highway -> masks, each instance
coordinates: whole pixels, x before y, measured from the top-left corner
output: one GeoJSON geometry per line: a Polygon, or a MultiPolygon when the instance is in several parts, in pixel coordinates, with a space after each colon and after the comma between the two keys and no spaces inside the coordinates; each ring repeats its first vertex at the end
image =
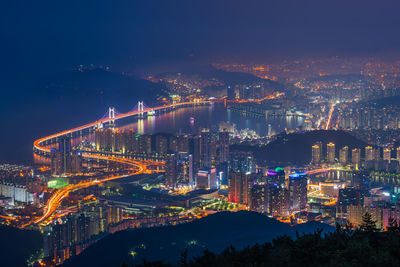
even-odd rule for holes
{"type": "Polygon", "coordinates": [[[329,130],[329,129],[331,122],[334,110],[335,110],[336,103],[333,103],[331,106],[329,113],[328,119],[325,130],[329,130]]]}
{"type": "MultiPolygon", "coordinates": [[[[47,202],[42,216],[22,226],[23,228],[34,223],[40,223],[50,218],[64,198],[68,196],[70,192],[76,191],[80,189],[95,185],[108,181],[128,176],[141,174],[150,171],[147,167],[152,166],[159,167],[165,164],[162,162],[151,161],[145,160],[145,161],[122,158],[111,156],[104,156],[96,154],[87,153],[83,153],[82,157],[94,159],[98,159],[117,162],[129,165],[134,168],[128,175],[117,175],[91,181],[80,182],[80,183],[69,185],[62,189],[57,190],[50,198],[47,202]]],[[[222,100],[207,100],[205,101],[182,102],[150,108],[140,111],[133,111],[118,115],[111,118],[106,118],[90,123],[68,130],[44,137],[34,141],[34,148],[38,151],[50,153],[51,149],[42,144],[49,140],[83,130],[104,123],[145,113],[151,110],[155,111],[189,105],[195,105],[206,104],[214,102],[219,102],[222,100]]],[[[255,102],[258,102],[273,98],[275,97],[268,96],[255,102]]]]}
{"type": "Polygon", "coordinates": [[[174,108],[187,105],[205,104],[213,102],[220,102],[218,101],[214,101],[208,100],[206,101],[182,102],[166,105],[146,109],[142,111],[133,111],[117,115],[113,118],[106,118],[90,123],[68,130],[63,131],[49,136],[44,137],[34,141],[34,148],[39,151],[50,153],[50,148],[46,148],[43,144],[44,142],[61,136],[66,135],[83,130],[93,127],[100,124],[125,118],[145,113],[151,110],[156,111],[165,109],[174,108]]]}
{"type": "Polygon", "coordinates": [[[75,184],[72,184],[65,187],[56,191],[47,202],[44,214],[40,217],[22,226],[23,228],[33,223],[41,223],[47,219],[55,212],[57,208],[64,198],[68,196],[70,192],[85,188],[112,180],[133,175],[137,175],[143,173],[147,170],[147,165],[134,160],[117,158],[113,157],[97,156],[97,158],[106,159],[112,161],[123,163],[131,166],[134,170],[125,175],[115,175],[91,181],[86,181],[75,184]]]}

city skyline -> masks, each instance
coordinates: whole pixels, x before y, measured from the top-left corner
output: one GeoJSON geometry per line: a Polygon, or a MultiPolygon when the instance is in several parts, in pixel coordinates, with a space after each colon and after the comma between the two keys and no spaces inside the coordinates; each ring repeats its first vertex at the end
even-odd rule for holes
{"type": "Polygon", "coordinates": [[[400,70],[399,3],[393,0],[360,2],[339,0],[332,2],[311,0],[253,1],[109,1],[65,2],[5,3],[0,16],[2,43],[0,73],[2,132],[0,140],[0,234],[4,241],[0,245],[0,266],[306,266],[345,265],[362,266],[399,265],[400,215],[400,70]]]}

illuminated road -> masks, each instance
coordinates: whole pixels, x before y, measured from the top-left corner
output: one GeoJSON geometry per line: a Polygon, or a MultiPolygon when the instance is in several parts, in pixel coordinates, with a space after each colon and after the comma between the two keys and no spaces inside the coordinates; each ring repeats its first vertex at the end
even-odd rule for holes
{"type": "Polygon", "coordinates": [[[322,168],[324,169],[320,169],[310,170],[306,172],[308,175],[320,173],[327,172],[334,169],[330,168],[322,168]]]}
{"type": "Polygon", "coordinates": [[[134,167],[134,170],[125,175],[117,175],[111,176],[96,180],[91,181],[87,181],[75,184],[69,185],[62,189],[57,190],[51,197],[48,201],[46,205],[44,214],[39,218],[28,223],[22,226],[23,228],[33,223],[41,223],[47,219],[55,212],[57,208],[64,198],[68,196],[70,192],[85,188],[112,180],[117,179],[124,177],[133,175],[137,175],[143,173],[147,170],[147,165],[141,163],[134,160],[117,158],[113,157],[100,156],[96,156],[96,158],[105,159],[130,165],[132,167],[134,167]]]}
{"type": "Polygon", "coordinates": [[[325,130],[329,130],[329,129],[331,122],[332,116],[335,109],[336,103],[333,103],[330,110],[328,119],[325,130]]]}
{"type": "Polygon", "coordinates": [[[70,134],[93,127],[100,124],[118,120],[120,119],[142,114],[152,110],[156,111],[183,106],[188,105],[205,104],[213,102],[219,102],[217,101],[197,101],[193,102],[183,102],[172,104],[155,107],[146,109],[142,111],[133,111],[122,114],[117,115],[113,118],[107,118],[103,119],[87,124],[68,130],[64,131],[39,139],[34,142],[34,148],[39,151],[43,152],[50,153],[50,148],[46,148],[43,144],[44,142],[61,136],[70,134]]]}
{"type": "MultiPolygon", "coordinates": [[[[47,148],[42,144],[47,141],[61,136],[70,134],[93,127],[105,123],[133,116],[138,115],[151,111],[159,111],[189,105],[196,105],[207,104],[224,101],[224,99],[216,99],[212,100],[186,102],[182,102],[150,108],[145,109],[142,111],[132,111],[122,114],[117,115],[113,118],[106,118],[90,123],[68,130],[63,131],[46,137],[41,138],[35,141],[34,142],[34,148],[39,151],[43,152],[50,153],[50,148],[47,148]]],[[[259,103],[259,102],[276,98],[281,97],[284,93],[278,93],[278,94],[266,96],[265,98],[260,99],[238,100],[226,100],[229,102],[235,102],[239,103],[250,102],[254,102],[259,103]]]]}
{"type": "MultiPolygon", "coordinates": [[[[67,187],[58,190],[51,196],[46,205],[44,214],[40,217],[22,226],[23,228],[34,223],[41,223],[48,219],[56,211],[62,200],[68,196],[70,192],[76,191],[80,189],[99,184],[108,181],[128,176],[141,174],[141,173],[157,171],[158,170],[150,170],[148,167],[152,166],[157,167],[163,166],[164,162],[160,162],[145,160],[137,160],[122,158],[111,156],[104,156],[96,154],[87,153],[83,153],[82,157],[94,159],[98,159],[116,162],[129,165],[135,169],[126,175],[116,175],[97,180],[82,182],[76,184],[68,185],[67,187]]],[[[152,110],[155,111],[189,105],[205,104],[215,102],[219,102],[222,100],[208,100],[206,101],[183,102],[146,109],[142,111],[133,111],[115,116],[114,118],[106,118],[68,130],[57,133],[34,141],[34,148],[38,151],[50,153],[50,148],[47,148],[43,143],[54,138],[70,134],[96,126],[100,124],[145,113],[152,110]]],[[[240,101],[240,103],[245,102],[258,102],[275,98],[270,96],[266,96],[268,97],[258,100],[240,101]]],[[[274,97],[279,97],[279,94],[274,97]]]]}

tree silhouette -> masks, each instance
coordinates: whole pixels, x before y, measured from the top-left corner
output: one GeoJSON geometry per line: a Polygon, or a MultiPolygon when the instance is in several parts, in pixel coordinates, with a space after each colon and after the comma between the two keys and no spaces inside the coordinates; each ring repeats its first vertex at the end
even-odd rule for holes
{"type": "Polygon", "coordinates": [[[363,215],[362,220],[362,222],[360,226],[360,230],[362,231],[369,232],[375,232],[378,230],[376,226],[376,221],[373,220],[371,214],[367,212],[363,215]]]}
{"type": "Polygon", "coordinates": [[[388,231],[391,232],[400,232],[400,227],[397,221],[391,217],[390,216],[388,222],[389,226],[387,228],[388,231]]]}

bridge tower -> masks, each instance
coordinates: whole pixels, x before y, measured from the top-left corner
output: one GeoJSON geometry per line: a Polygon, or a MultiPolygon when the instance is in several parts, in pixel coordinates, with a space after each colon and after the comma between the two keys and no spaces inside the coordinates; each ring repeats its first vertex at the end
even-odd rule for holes
{"type": "Polygon", "coordinates": [[[109,107],[108,115],[109,121],[110,124],[114,124],[115,120],[115,108],[113,107],[109,107]]]}
{"type": "Polygon", "coordinates": [[[138,101],[137,107],[138,105],[138,110],[139,114],[138,112],[138,117],[143,117],[144,115],[144,111],[143,113],[144,109],[144,105],[143,101],[138,101]]]}

